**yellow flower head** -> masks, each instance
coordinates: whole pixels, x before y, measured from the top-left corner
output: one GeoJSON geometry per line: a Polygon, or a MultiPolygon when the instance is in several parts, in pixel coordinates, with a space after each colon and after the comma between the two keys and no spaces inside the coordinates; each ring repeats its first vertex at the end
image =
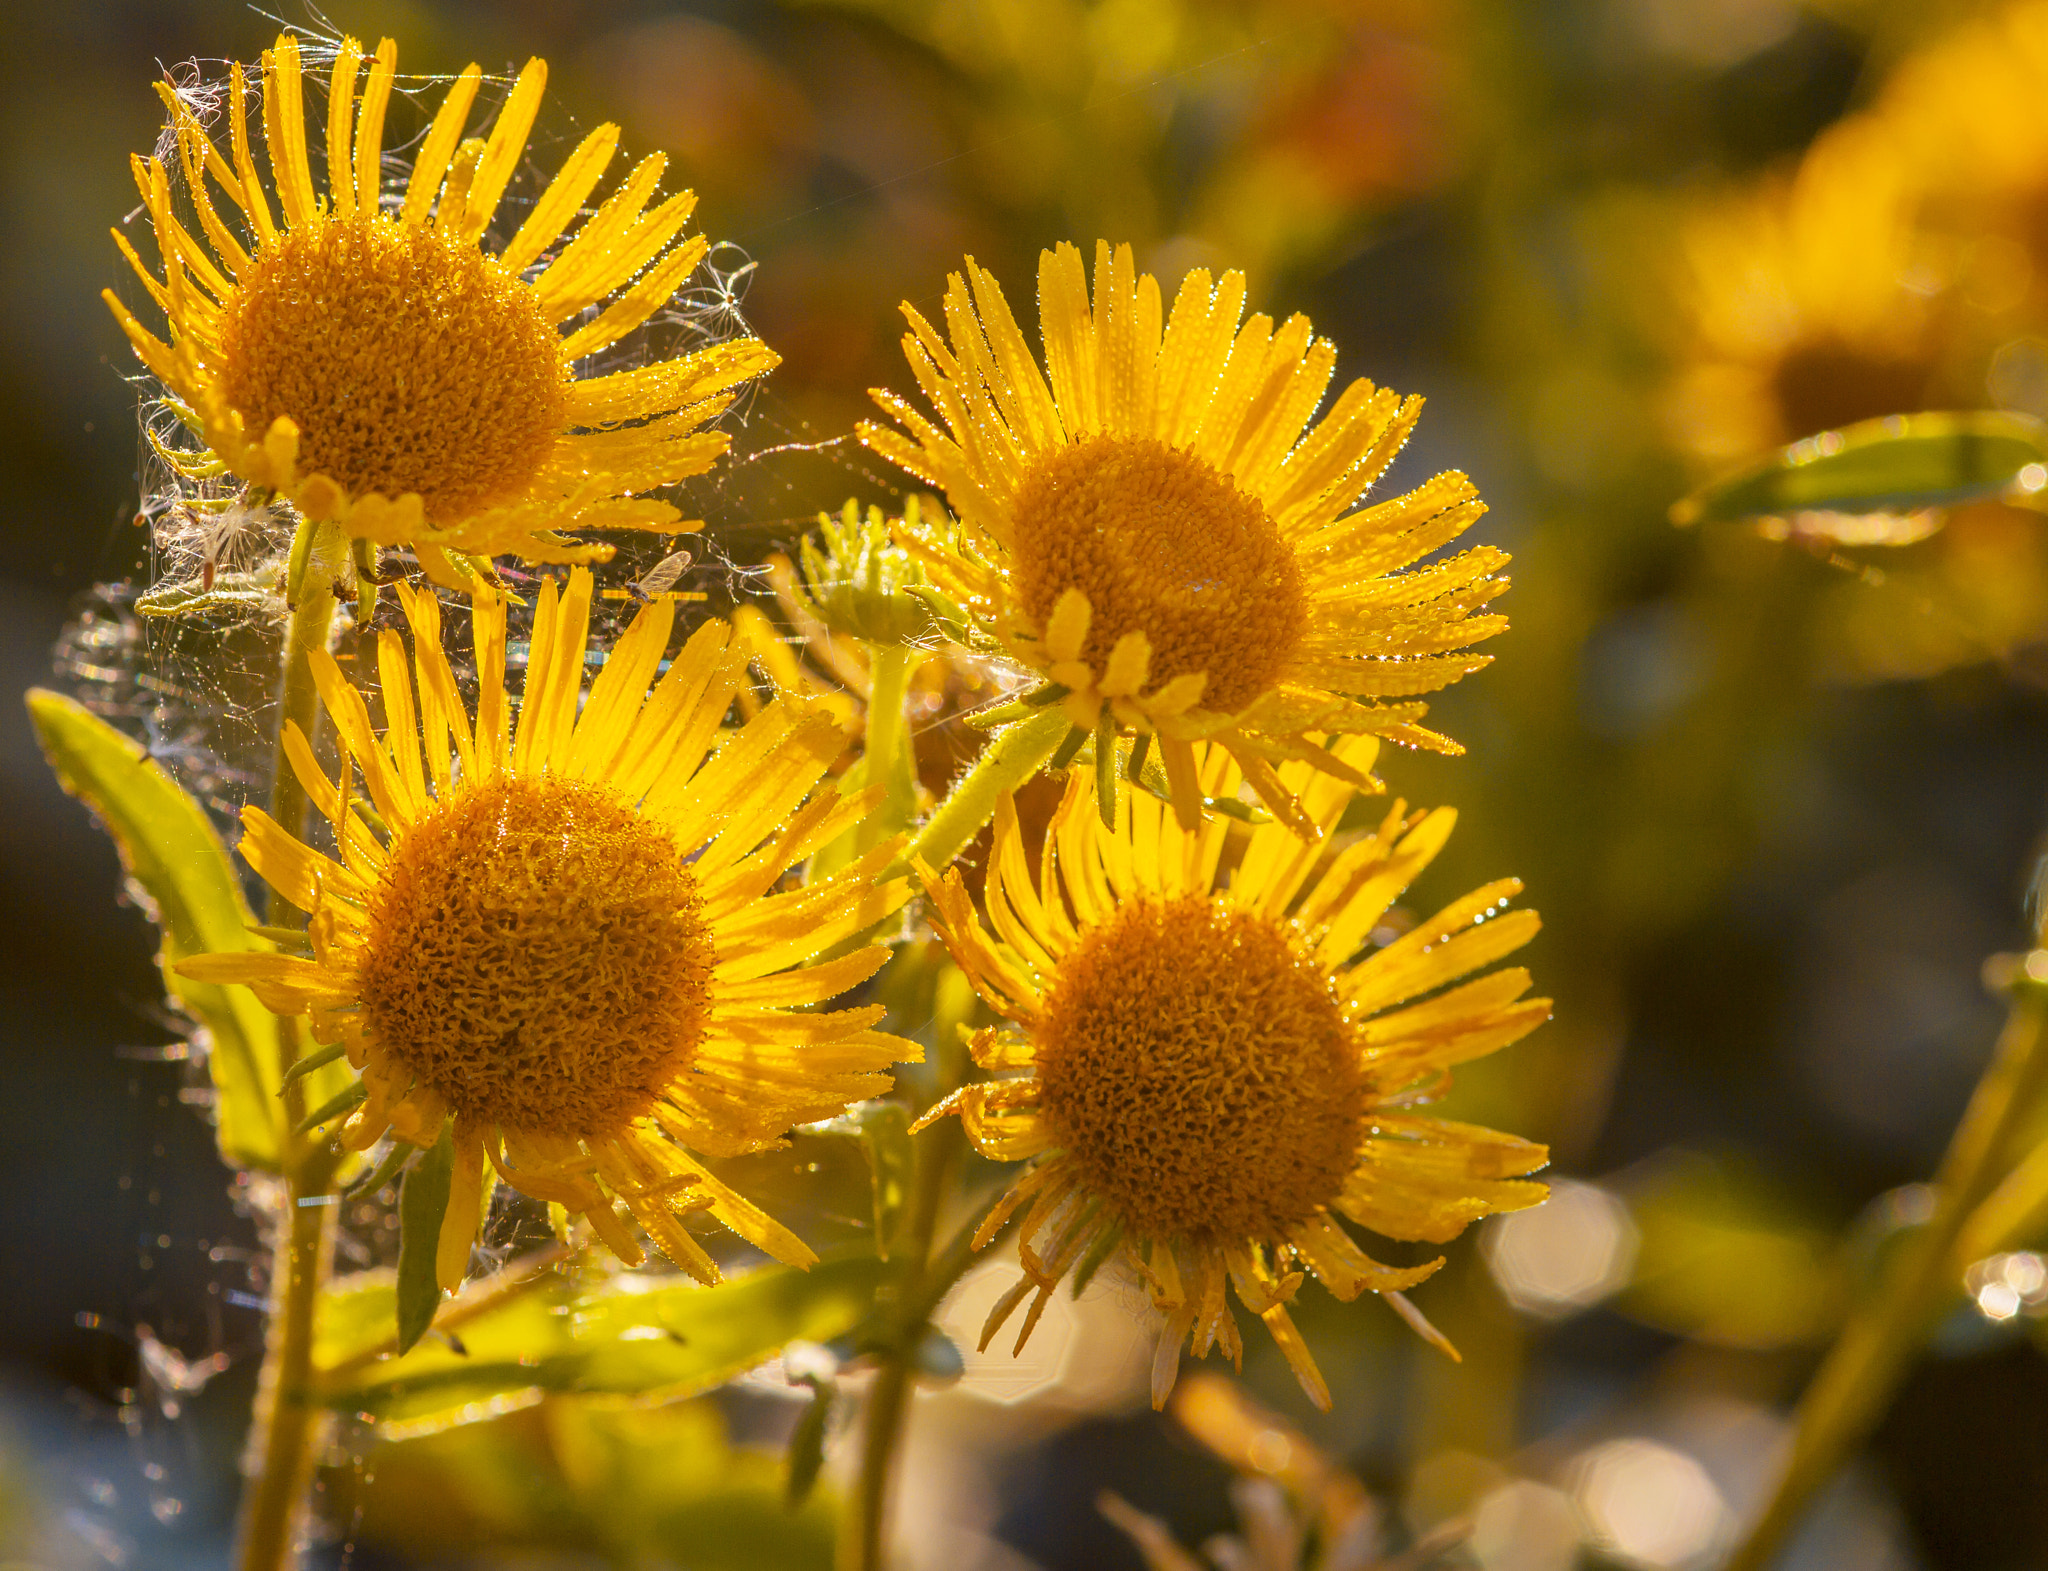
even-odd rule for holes
{"type": "Polygon", "coordinates": [[[1921,181],[1938,201],[1960,202],[1980,225],[1988,218],[2030,244],[2037,268],[2042,260],[2038,212],[2011,210],[2038,201],[2048,182],[2048,8],[2041,0],[2016,0],[1965,21],[1901,60],[1884,86],[1873,111],[1893,129],[1921,181]],[[2008,211],[1992,215],[1976,204],[1987,202],[2008,211]]]}
{"type": "MultiPolygon", "coordinates": [[[[1221,817],[1186,832],[1156,799],[1130,791],[1114,832],[1101,826],[1086,770],[1073,773],[1032,882],[1012,805],[999,809],[981,922],[957,871],[930,885],[942,938],[986,1001],[1013,1024],[981,1033],[972,1046],[977,1064],[1004,1077],[963,1088],[926,1117],[955,1112],[984,1156],[1032,1162],[979,1231],[984,1244],[1021,1205],[1023,1278],[990,1315],[983,1342],[1032,1294],[1019,1349],[1060,1278],[1122,1249],[1167,1317],[1152,1372],[1155,1406],[1172,1390],[1182,1345],[1242,1354],[1225,1286],[1266,1322],[1312,1399],[1327,1408],[1329,1394],[1286,1309],[1308,1270],[1345,1301],[1367,1290],[1398,1294],[1443,1263],[1398,1270],[1367,1258],[1338,1218],[1401,1240],[1449,1241],[1479,1216],[1537,1204],[1545,1187],[1521,1178],[1547,1161],[1541,1145],[1414,1111],[1454,1065],[1514,1042],[1549,1016],[1549,1000],[1522,998],[1531,979],[1517,967],[1447,987],[1523,945],[1539,927],[1535,914],[1500,909],[1521,887],[1512,878],[1484,886],[1360,958],[1395,900],[1445,843],[1455,817],[1449,809],[1409,816],[1398,802],[1380,826],[1328,858],[1277,823],[1254,829],[1227,884],[1217,877],[1231,829],[1221,817]]],[[[1355,790],[1292,761],[1279,772],[1318,830],[1334,831],[1355,790]]],[[[1234,793],[1241,777],[1225,749],[1204,747],[1197,764],[1209,795],[1234,793]]],[[[1351,736],[1337,745],[1354,768],[1370,767],[1375,739],[1351,736]]]]}
{"type": "Polygon", "coordinates": [[[1437,690],[1488,662],[1466,647],[1505,628],[1505,618],[1479,612],[1504,587],[1504,552],[1480,546],[1424,570],[1402,571],[1460,534],[1485,509],[1463,474],[1443,473],[1407,495],[1352,512],[1407,439],[1422,403],[1357,380],[1313,426],[1336,356],[1298,314],[1276,331],[1263,314],[1242,322],[1244,277],[1191,272],[1166,319],[1157,281],[1136,273],[1130,248],[1097,245],[1092,306],[1079,252],[1067,245],[1041,255],[1039,294],[1046,369],[1041,372],[993,277],[971,261],[944,300],[950,345],[908,304],[907,356],[944,429],[890,392],[874,396],[910,435],[868,422],[862,441],[945,494],[959,519],[907,523],[902,536],[944,592],[968,608],[1015,656],[1039,671],[1079,728],[1114,722],[1158,737],[1183,826],[1197,819],[1193,742],[1211,737],[1231,751],[1259,796],[1304,833],[1310,820],[1277,785],[1277,761],[1303,759],[1369,787],[1312,737],[1366,732],[1452,752],[1456,746],[1415,724],[1426,706],[1376,702],[1437,690]]]}
{"type": "Polygon", "coordinates": [[[729,438],[700,429],[778,358],[753,338],[674,359],[578,378],[576,364],[613,346],[663,308],[706,253],[702,235],[678,240],[695,203],[687,191],[649,206],[666,160],[648,156],[561,246],[617,150],[618,127],[603,124],[583,140],[510,238],[492,252],[483,245],[541,104],[547,68],[536,58],[521,73],[487,138],[462,136],[481,81],[475,64],[457,77],[419,148],[403,190],[383,190],[383,128],[395,73],[396,45],[383,40],[363,80],[361,46],[346,40],[332,64],[324,145],[325,197],[315,187],[298,42],[287,33],[262,59],[262,117],[271,176],[267,190],[252,157],[241,68],[233,68],[227,100],[231,153],[224,155],[185,101],[166,87],[184,189],[207,243],[195,239],[174,210],[170,173],[158,159],[132,161],[165,268],[155,277],[118,232],[114,236],[170,324],[170,343],[158,339],[108,291],[106,298],[137,351],[205,451],[163,451],[187,479],[229,473],[375,545],[412,547],[434,577],[455,580],[443,553],[516,553],[535,561],[603,560],[610,549],[562,537],[567,528],[687,529],[672,506],[637,494],[707,470],[729,438]]]}
{"type": "Polygon", "coordinates": [[[770,1146],[789,1130],[889,1087],[888,1065],[919,1056],[917,1046],[872,1029],[883,1009],[812,1010],[875,973],[887,950],[870,945],[809,965],[902,905],[907,881],[875,882],[891,843],[814,886],[774,892],[792,866],[857,825],[871,799],[815,790],[844,745],[839,725],[814,705],[778,700],[719,744],[721,723],[746,677],[746,652],[723,621],[705,622],[658,678],[675,616],[668,600],[642,609],[585,692],[581,683],[593,581],[579,568],[560,597],[550,580],[540,593],[516,735],[506,707],[504,602],[485,590],[473,604],[480,693],[473,723],[460,703],[431,592],[398,591],[415,638],[411,673],[397,633],[380,633],[378,655],[387,732],[376,735],[365,700],[323,650],[310,658],[345,758],[340,782],[327,778],[296,726],[285,734],[291,763],[341,846],[339,859],[315,853],[259,809],[245,809],[244,857],[310,919],[311,956],[218,953],[184,963],[191,976],[247,984],[277,1013],[308,1014],[316,1041],[342,1044],[367,1093],[341,1130],[345,1146],[362,1150],[386,1134],[430,1146],[453,1114],[456,1182],[439,1248],[443,1285],[459,1283],[477,1227],[486,1165],[515,1188],[584,1214],[621,1259],[642,1258],[618,1202],[682,1268],[715,1281],[714,1263],[678,1221],[678,1210],[705,1209],[778,1260],[809,1263],[804,1244],[715,1178],[691,1153],[725,1157],[770,1146]],[[374,833],[349,793],[358,769],[385,832],[374,833]]]}
{"type": "Polygon", "coordinates": [[[1681,230],[1680,315],[1688,340],[1666,411],[1674,439],[1710,466],[1748,458],[1776,445],[1859,420],[1924,407],[1941,353],[1929,300],[1910,286],[1915,255],[1913,216],[1916,198],[1903,148],[1890,129],[1867,116],[1837,124],[1814,143],[1794,174],[1705,203],[1681,230]]]}

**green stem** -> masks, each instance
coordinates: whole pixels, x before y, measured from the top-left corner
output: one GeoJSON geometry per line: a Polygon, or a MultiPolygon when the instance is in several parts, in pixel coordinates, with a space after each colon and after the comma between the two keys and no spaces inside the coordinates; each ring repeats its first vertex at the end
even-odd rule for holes
{"type": "Polygon", "coordinates": [[[257,1393],[248,1455],[255,1471],[244,1499],[238,1535],[238,1571],[280,1571],[294,1563],[316,1459],[328,1417],[310,1387],[317,1302],[332,1263],[335,1207],[323,1193],[333,1175],[333,1160],[326,1147],[298,1163],[286,1189],[289,1214],[278,1223],[273,1259],[269,1329],[257,1393]]]}
{"type": "Polygon", "coordinates": [[[870,644],[870,685],[866,711],[866,731],[863,755],[870,773],[869,785],[876,783],[875,770],[887,792],[882,808],[863,821],[856,835],[858,850],[864,854],[884,839],[910,826],[916,818],[915,766],[907,732],[905,705],[909,680],[923,655],[904,645],[870,644]]]}
{"type": "Polygon", "coordinates": [[[884,1567],[889,1507],[897,1455],[905,1427],[912,1381],[910,1359],[892,1351],[877,1368],[865,1405],[860,1468],[855,1494],[843,1518],[838,1564],[842,1571],[880,1571],[884,1567]]]}
{"type": "Polygon", "coordinates": [[[882,876],[899,876],[919,860],[936,871],[944,868],[993,817],[998,799],[1030,778],[1050,758],[1072,726],[1063,709],[1056,705],[997,731],[976,763],[963,775],[908,846],[898,864],[882,876]]]}
{"type": "MultiPolygon", "coordinates": [[[[335,1207],[331,1193],[339,1159],[330,1137],[305,1137],[294,1132],[305,1115],[305,1080],[287,1079],[280,1098],[284,1214],[274,1229],[268,1332],[246,1456],[254,1463],[238,1529],[238,1571],[281,1571],[294,1563],[317,1454],[326,1426],[326,1415],[312,1391],[312,1354],[318,1301],[332,1264],[335,1207]]],[[[332,526],[302,525],[292,561],[304,565],[289,588],[292,609],[285,640],[270,815],[285,831],[304,838],[310,801],[283,749],[286,722],[295,722],[310,742],[319,707],[309,659],[313,649],[325,649],[337,603],[329,560],[348,543],[332,526]]],[[[304,1045],[301,1021],[279,1018],[280,1071],[289,1072],[304,1045]]],[[[273,890],[266,915],[272,927],[302,927],[305,917],[273,890]]]]}
{"type": "MultiPolygon", "coordinates": [[[[337,602],[333,584],[317,559],[324,554],[316,537],[306,553],[316,559],[295,587],[294,604],[287,627],[269,809],[272,817],[289,833],[303,837],[310,802],[285,752],[286,723],[295,723],[310,742],[314,735],[319,702],[308,656],[314,648],[326,649],[337,602]]],[[[266,904],[266,920],[275,927],[303,927],[305,918],[273,888],[266,904]]],[[[319,532],[322,526],[300,525],[301,531],[319,532]]]]}
{"type": "Polygon", "coordinates": [[[1970,1264],[2016,1247],[2048,1228],[2048,1144],[2036,1144],[1971,1216],[1952,1254],[1952,1266],[1958,1278],[1970,1264]]]}
{"type": "Polygon", "coordinates": [[[2048,1085],[2048,1050],[2044,1050],[2044,1022],[2048,1022],[2048,990],[2024,983],[2014,990],[2007,1022],[1991,1065],[1978,1083],[1937,1174],[1934,1213],[1925,1228],[1906,1242],[1883,1289],[1853,1313],[1801,1401],[1791,1457],[1767,1508],[1729,1562],[1725,1571],[1762,1571],[1776,1556],[1820,1489],[1878,1420],[1910,1360],[1957,1290],[1956,1251],[1965,1226],[2005,1173],[2016,1134],[2048,1085]]]}
{"type": "Polygon", "coordinates": [[[838,1571],[881,1571],[886,1563],[890,1502],[915,1379],[915,1363],[932,1311],[964,1270],[972,1252],[956,1249],[958,1238],[933,1261],[931,1246],[942,1201],[962,1153],[963,1141],[956,1120],[948,1120],[916,1142],[917,1162],[909,1213],[897,1246],[904,1266],[894,1286],[895,1299],[877,1340],[875,1374],[865,1405],[859,1473],[854,1493],[841,1517],[836,1559],[838,1571]]]}

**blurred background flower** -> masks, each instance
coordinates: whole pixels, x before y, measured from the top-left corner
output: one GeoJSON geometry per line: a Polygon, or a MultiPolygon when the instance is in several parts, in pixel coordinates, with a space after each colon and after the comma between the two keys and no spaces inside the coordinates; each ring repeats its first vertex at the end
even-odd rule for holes
{"type": "MultiPolygon", "coordinates": [[[[677,500],[708,525],[685,585],[717,607],[768,591],[747,570],[853,496],[899,511],[899,484],[843,437],[899,368],[900,300],[930,313],[962,254],[1013,280],[1057,240],[1128,239],[1147,271],[1243,267],[1255,309],[1308,312],[1353,375],[1425,394],[1431,408],[1386,488],[1465,468],[1493,509],[1471,533],[1515,555],[1497,664],[1432,707],[1467,758],[1389,751],[1379,770],[1409,800],[1457,802],[1462,823],[1415,909],[1505,870],[1522,876],[1547,925],[1529,953],[1558,1019],[1511,1054],[1470,1067],[1445,1112],[1550,1143],[1561,1183],[1550,1208],[1483,1223],[1416,1300],[1466,1356],[1454,1367],[1368,1307],[1303,1304],[1335,1412],[1315,1415],[1273,1351],[1248,1348],[1245,1386],[1371,1496],[1380,1554],[1435,1548],[1488,1570],[1708,1564],[1766,1485],[1788,1398],[1901,1229],[1989,1048],[2001,1010],[1978,984],[1985,954],[2019,947],[2048,788],[2048,563],[2039,513],[1983,502],[1876,543],[1811,528],[1669,527],[1673,498],[1779,442],[1905,407],[2048,409],[2048,10],[1896,0],[581,0],[354,0],[283,21],[400,38],[408,69],[555,67],[533,158],[547,169],[600,120],[622,121],[628,155],[665,147],[715,247],[672,334],[745,321],[785,363],[730,419],[736,461],[677,500]]],[[[18,710],[0,707],[0,1170],[12,1288],[0,1304],[0,1403],[9,1530],[48,1566],[218,1564],[260,1332],[250,1224],[227,1191],[151,967],[147,923],[107,901],[120,877],[108,844],[51,784],[18,710]]],[[[0,586],[0,664],[13,691],[57,673],[221,808],[249,792],[260,652],[234,624],[160,635],[90,587],[144,567],[128,351],[95,295],[122,272],[106,224],[137,230],[125,156],[158,134],[148,80],[194,57],[253,59],[275,22],[222,0],[89,0],[12,19],[19,69],[0,110],[0,497],[10,542],[0,586]]],[[[689,1406],[626,1414],[570,1397],[415,1439],[354,1430],[326,1480],[324,1565],[624,1565],[824,1561],[836,1431],[818,1504],[784,1515],[771,1457],[803,1407],[778,1367],[689,1406]]],[[[1022,1365],[968,1353],[956,1383],[920,1398],[901,1512],[917,1566],[1139,1567],[1139,1552],[1094,1506],[1108,1488],[1191,1547],[1240,1531],[1221,1464],[1144,1403],[1143,1293],[1109,1274],[1049,1309],[1022,1365]]],[[[1993,1262],[1795,1551],[1802,1568],[2029,1565],[2048,1533],[2048,1380],[2027,1239],[1993,1262]]],[[[845,1140],[818,1134],[750,1162],[745,1182],[821,1248],[862,1234],[867,1170],[845,1140]]],[[[968,1278],[943,1318],[967,1346],[1008,1268],[968,1278]]],[[[391,1243],[369,1212],[350,1231],[365,1260],[391,1243]]],[[[933,1001],[903,998],[889,1028],[922,1030],[933,1001]]]]}

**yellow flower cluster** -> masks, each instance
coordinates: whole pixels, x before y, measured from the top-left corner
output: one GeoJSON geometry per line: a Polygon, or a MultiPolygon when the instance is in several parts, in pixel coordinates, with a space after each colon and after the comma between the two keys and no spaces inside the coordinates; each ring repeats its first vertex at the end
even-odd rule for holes
{"type": "MultiPolygon", "coordinates": [[[[1869,107],[1824,131],[1793,168],[1703,201],[1679,229],[1677,368],[1662,404],[1666,430],[1706,475],[1756,459],[1772,447],[1863,420],[1927,409],[2011,408],[2043,417],[2041,339],[2048,331],[2048,240],[2039,222],[2048,186],[2048,3],[2020,0],[1947,30],[1897,64],[1869,107]]],[[[1772,528],[1826,553],[1883,548],[1881,571],[1825,587],[1815,613],[1818,653],[1832,675],[1879,680],[1919,677],[2009,654],[2048,629],[2048,556],[2036,508],[2025,498],[1980,500],[1932,514],[1811,514],[1772,528]]]]}
{"type": "Polygon", "coordinates": [[[1793,169],[1705,201],[1682,228],[1680,240],[1681,368],[1667,402],[1668,425],[1681,446],[1710,466],[1749,459],[1768,447],[1866,418],[1930,408],[1978,408],[1999,391],[1985,384],[1998,350],[2048,325],[2048,248],[2038,219],[2048,180],[2048,3],[2020,0],[1948,32],[1897,65],[1870,107],[1824,131],[1793,169]]]}
{"type": "MultiPolygon", "coordinates": [[[[1303,318],[1245,317],[1245,278],[1191,273],[1170,308],[1127,247],[1097,246],[1092,289],[1072,246],[1044,254],[1038,358],[989,273],[970,262],[945,295],[946,337],[909,308],[908,358],[931,414],[891,393],[861,439],[945,499],[826,532],[848,561],[806,556],[815,601],[788,585],[786,618],[847,644],[813,654],[870,712],[799,663],[758,608],[679,630],[674,597],[655,596],[608,649],[593,650],[596,545],[567,530],[681,527],[671,504],[642,495],[709,467],[728,439],[707,426],[776,357],[751,338],[622,369],[589,369],[665,306],[705,254],[685,194],[657,201],[658,154],[586,214],[618,142],[603,125],[502,225],[546,76],[536,60],[513,83],[487,136],[465,137],[481,76],[458,76],[392,190],[383,145],[396,50],[342,44],[328,73],[325,141],[309,146],[299,45],[287,34],[262,61],[260,175],[239,70],[227,86],[227,151],[186,101],[168,93],[176,163],[135,162],[162,272],[129,253],[169,336],[107,298],[192,442],[165,450],[180,472],[413,560],[431,582],[398,585],[405,626],[358,636],[379,708],[320,638],[300,651],[332,731],[333,764],[295,722],[281,749],[322,830],[245,809],[242,855],[307,922],[303,944],[188,960],[187,976],[246,986],[356,1072],[360,1094],[336,1133],[342,1148],[451,1146],[453,1179],[435,1257],[442,1285],[461,1283],[493,1181],[558,1206],[631,1263],[645,1240],[707,1282],[719,1269],[689,1223],[701,1212],[779,1261],[810,1264],[810,1249],[720,1177],[720,1164],[891,1088],[890,1066],[920,1057],[871,1000],[832,1008],[890,962],[887,925],[922,878],[933,925],[998,1020],[973,1038],[979,1078],[939,1100],[985,1156],[1028,1164],[979,1229],[985,1244],[1017,1216],[1025,1276],[990,1319],[989,1335],[1027,1298],[1026,1337],[1057,1282],[1120,1255],[1164,1316],[1152,1389],[1164,1401],[1182,1349],[1243,1351],[1231,1296],[1268,1326],[1317,1402],[1329,1398],[1288,1307],[1310,1274],[1343,1300],[1377,1291],[1426,1329],[1402,1294],[1442,1264],[1382,1265],[1347,1230],[1442,1243],[1483,1215],[1537,1203],[1542,1146],[1422,1112],[1453,1066],[1510,1044],[1549,1015],[1521,969],[1489,969],[1537,931],[1504,879],[1417,921],[1394,907],[1445,844],[1452,812],[1358,814],[1382,739],[1452,751],[1415,700],[1483,666],[1505,555],[1488,545],[1440,555],[1484,510],[1462,474],[1361,507],[1415,426],[1421,400],[1354,381],[1322,410],[1337,355],[1303,318]],[[1069,728],[1005,778],[1000,735],[937,810],[995,822],[979,896],[916,829],[913,765],[847,754],[904,733],[909,641],[949,638],[963,663],[1016,672],[1011,712],[1069,728]],[[1046,828],[1030,831],[1011,793],[1050,753],[1061,770],[1087,745],[1046,828]],[[574,564],[517,610],[491,559],[574,564]],[[475,696],[467,698],[433,583],[462,589],[475,696]]],[[[914,689],[943,708],[974,681],[914,689]]]]}

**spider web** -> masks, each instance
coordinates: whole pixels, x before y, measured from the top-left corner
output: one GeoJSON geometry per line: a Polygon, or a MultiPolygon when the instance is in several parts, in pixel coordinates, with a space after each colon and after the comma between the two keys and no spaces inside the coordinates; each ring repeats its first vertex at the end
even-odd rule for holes
{"type": "MultiPolygon", "coordinates": [[[[240,508],[234,479],[181,477],[159,452],[193,445],[176,413],[138,373],[138,515],[148,541],[139,576],[98,585],[77,600],[52,652],[56,685],[133,739],[201,804],[231,846],[242,809],[270,792],[285,610],[281,584],[294,521],[284,508],[240,508]],[[148,615],[139,602],[167,591],[206,592],[221,593],[201,611],[173,617],[148,615]]],[[[72,1407],[84,1428],[58,1515],[60,1539],[96,1565],[155,1564],[207,1479],[188,1427],[190,1407],[222,1373],[251,1369],[261,1356],[269,1258],[258,1238],[280,1218],[274,1182],[237,1173],[229,1192],[243,1225],[240,1239],[182,1238],[142,1222],[145,1257],[174,1256],[206,1278],[198,1321],[163,1303],[146,1280],[125,1291],[122,1313],[81,1313],[78,1324],[108,1339],[111,1402],[75,1392],[72,1407]]],[[[770,547],[786,546],[849,495],[901,494],[850,438],[821,439],[773,391],[754,383],[722,420],[734,449],[713,471],[670,491],[686,518],[706,521],[701,533],[615,535],[616,560],[597,569],[600,587],[617,592],[683,543],[696,559],[674,588],[687,593],[676,636],[766,589],[758,562],[770,547]]],[[[756,262],[740,245],[716,241],[685,288],[639,332],[578,371],[593,376],[749,335],[745,300],[756,262]]],[[[204,1148],[208,1133],[186,1109],[209,1110],[212,1092],[181,1018],[157,1012],[167,1043],[129,1050],[148,1068],[146,1162],[121,1187],[152,1212],[166,1187],[204,1169],[205,1156],[179,1163],[166,1150],[204,1148]]],[[[492,230],[509,236],[582,132],[550,98],[492,230]]],[[[345,1272],[395,1262],[398,1231],[390,1189],[341,1202],[336,1265],[345,1272]]],[[[411,76],[395,81],[382,173],[387,201],[394,201],[445,77],[411,76]]],[[[166,81],[222,144],[231,88],[226,60],[190,61],[165,70],[166,81]]],[[[370,625],[358,628],[344,603],[332,650],[376,705],[373,630],[403,625],[392,595],[379,595],[370,625]]],[[[500,1260],[533,1245],[547,1225],[540,1209],[502,1189],[480,1249],[500,1260]]],[[[324,123],[328,76],[341,37],[315,13],[315,29],[299,28],[309,125],[324,123]]],[[[520,687],[538,577],[567,571],[506,566],[503,575],[519,599],[508,629],[508,685],[520,687]]],[[[347,1419],[336,1428],[333,1459],[356,1475],[358,1501],[373,1469],[373,1432],[347,1419]]],[[[624,596],[593,604],[589,663],[598,667],[638,606],[624,596]]],[[[464,603],[443,602],[449,652],[466,699],[476,692],[464,603]]],[[[156,146],[187,228],[198,229],[169,126],[156,146]]],[[[342,1567],[353,1561],[354,1522],[327,1529],[342,1567]]],[[[131,275],[118,286],[145,322],[152,307],[131,275]]],[[[323,178],[324,137],[307,137],[317,181],[323,178]]],[[[236,858],[253,906],[261,909],[262,886],[236,858]]],[[[501,102],[514,77],[502,72],[485,78],[501,102]]],[[[260,75],[251,77],[252,124],[260,129],[260,75]]]]}

